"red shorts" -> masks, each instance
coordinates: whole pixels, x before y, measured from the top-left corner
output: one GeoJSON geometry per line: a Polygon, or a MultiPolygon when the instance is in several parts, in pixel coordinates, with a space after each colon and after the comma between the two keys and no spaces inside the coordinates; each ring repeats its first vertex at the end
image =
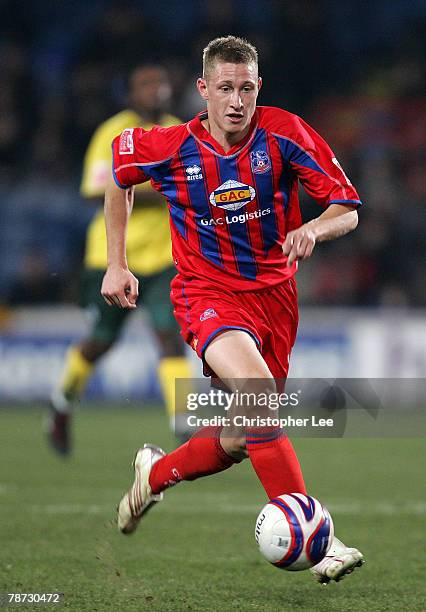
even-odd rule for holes
{"type": "Polygon", "coordinates": [[[206,376],[213,374],[204,361],[204,353],[210,342],[219,334],[228,329],[237,329],[245,331],[253,337],[274,378],[286,378],[288,372],[290,352],[295,341],[298,322],[297,292],[295,279],[291,278],[272,288],[257,291],[236,293],[223,288],[207,287],[204,281],[192,280],[188,281],[177,275],[171,283],[171,299],[174,306],[174,313],[184,339],[197,353],[204,363],[204,372],[206,376]]]}

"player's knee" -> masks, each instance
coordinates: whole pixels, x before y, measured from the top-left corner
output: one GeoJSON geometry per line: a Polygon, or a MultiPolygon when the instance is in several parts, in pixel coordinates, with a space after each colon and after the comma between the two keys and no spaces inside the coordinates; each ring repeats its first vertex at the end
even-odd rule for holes
{"type": "Polygon", "coordinates": [[[239,406],[236,409],[236,413],[249,419],[255,419],[258,417],[266,417],[269,413],[269,398],[271,395],[276,393],[276,384],[273,378],[250,379],[245,382],[241,389],[239,406]]]}

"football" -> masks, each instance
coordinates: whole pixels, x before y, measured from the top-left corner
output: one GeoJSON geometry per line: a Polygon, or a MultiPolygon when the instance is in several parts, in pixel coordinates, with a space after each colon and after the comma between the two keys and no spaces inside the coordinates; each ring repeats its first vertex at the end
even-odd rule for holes
{"type": "Polygon", "coordinates": [[[334,535],[334,528],[332,519],[327,509],[315,498],[298,493],[292,493],[279,496],[269,501],[262,509],[256,521],[255,532],[255,538],[261,553],[270,563],[279,568],[294,571],[304,570],[317,564],[324,558],[330,548],[334,535]]]}

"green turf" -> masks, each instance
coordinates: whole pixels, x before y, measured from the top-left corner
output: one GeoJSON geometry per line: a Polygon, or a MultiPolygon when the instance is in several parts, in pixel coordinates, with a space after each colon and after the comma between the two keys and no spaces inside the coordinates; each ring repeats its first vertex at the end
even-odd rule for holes
{"type": "MultiPolygon", "coordinates": [[[[174,444],[161,411],[139,411],[127,405],[103,410],[80,409],[76,415],[75,452],[70,460],[60,460],[46,448],[41,433],[42,409],[0,409],[0,591],[59,591],[65,594],[62,608],[78,611],[112,610],[121,612],[145,610],[262,611],[398,611],[425,610],[424,589],[425,562],[424,545],[426,502],[424,495],[424,441],[419,439],[401,440],[296,440],[309,490],[328,505],[334,517],[337,534],[348,543],[364,551],[368,563],[341,583],[322,587],[313,582],[308,572],[290,573],[272,568],[258,553],[253,535],[255,518],[266,498],[247,462],[224,473],[191,483],[183,483],[166,493],[166,500],[153,510],[134,537],[125,537],[118,533],[113,523],[115,504],[132,479],[130,465],[134,449],[144,441],[152,441],[169,450],[174,444]]],[[[47,609],[21,606],[19,610],[47,609]]]]}

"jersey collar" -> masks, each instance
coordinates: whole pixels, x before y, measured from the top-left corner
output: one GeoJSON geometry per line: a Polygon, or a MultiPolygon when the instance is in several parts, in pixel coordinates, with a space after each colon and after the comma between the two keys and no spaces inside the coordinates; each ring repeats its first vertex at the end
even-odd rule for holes
{"type": "Polygon", "coordinates": [[[203,145],[216,154],[223,157],[227,157],[232,156],[238,153],[250,142],[251,142],[256,132],[258,120],[258,111],[256,110],[251,121],[251,122],[249,131],[244,138],[233,146],[227,153],[223,148],[211,135],[204,127],[201,122],[206,119],[207,119],[208,115],[206,110],[199,112],[188,124],[188,129],[193,136],[203,145]]]}

